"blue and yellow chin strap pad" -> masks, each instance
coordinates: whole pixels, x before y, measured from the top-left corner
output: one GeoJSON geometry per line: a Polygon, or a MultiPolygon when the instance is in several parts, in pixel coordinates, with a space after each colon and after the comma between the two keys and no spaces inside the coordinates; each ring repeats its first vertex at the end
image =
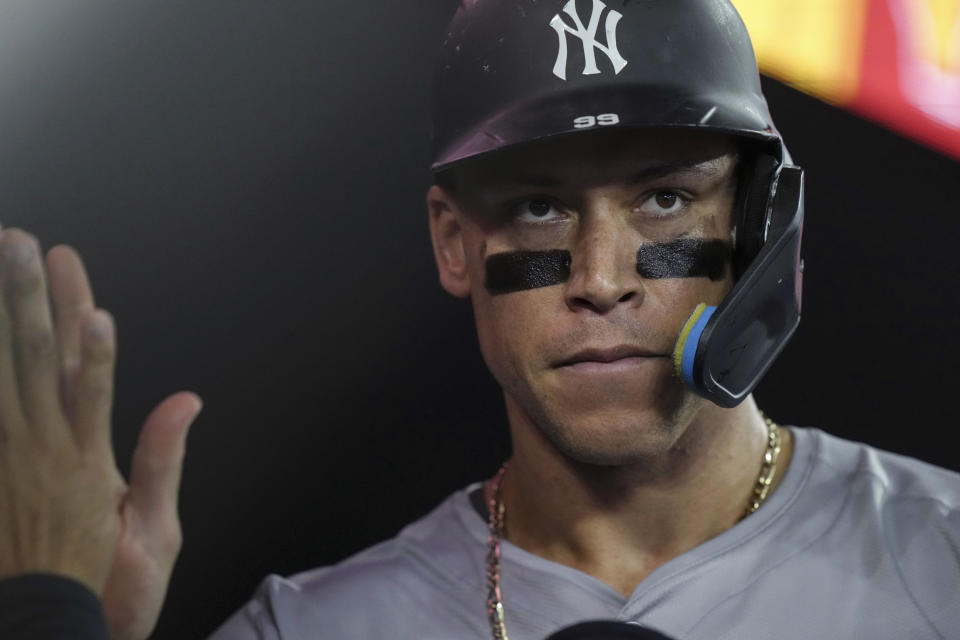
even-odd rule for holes
{"type": "Polygon", "coordinates": [[[720,406],[729,408],[737,405],[749,395],[772,364],[796,329],[800,320],[803,264],[800,255],[803,221],[803,172],[799,167],[783,166],[779,174],[765,221],[766,238],[758,253],[719,306],[698,305],[685,324],[674,349],[675,372],[691,390],[720,406]]]}
{"type": "Polygon", "coordinates": [[[697,345],[699,344],[700,338],[708,322],[716,310],[717,306],[709,306],[704,303],[700,303],[688,319],[681,333],[674,350],[674,368],[677,375],[690,387],[696,388],[693,371],[697,345]],[[688,344],[693,345],[691,349],[685,348],[688,344]]]}

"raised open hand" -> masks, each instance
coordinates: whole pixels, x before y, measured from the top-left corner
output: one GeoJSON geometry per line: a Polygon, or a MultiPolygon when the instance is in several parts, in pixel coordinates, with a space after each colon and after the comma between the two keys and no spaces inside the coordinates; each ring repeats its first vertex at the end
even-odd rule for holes
{"type": "Polygon", "coordinates": [[[0,577],[37,572],[57,573],[79,580],[100,595],[113,637],[126,640],[146,638],[155,626],[181,541],[176,502],[187,430],[202,407],[197,395],[184,391],[168,397],[152,411],[143,427],[134,456],[129,486],[116,469],[110,434],[116,342],[112,317],[96,307],[82,261],[73,249],[61,245],[50,250],[44,264],[36,240],[20,229],[0,231],[0,458],[0,577]]]}

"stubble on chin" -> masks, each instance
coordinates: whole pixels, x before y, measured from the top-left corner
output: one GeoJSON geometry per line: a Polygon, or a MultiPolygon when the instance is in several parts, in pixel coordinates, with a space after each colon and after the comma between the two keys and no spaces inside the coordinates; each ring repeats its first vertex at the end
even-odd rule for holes
{"type": "Polygon", "coordinates": [[[654,392],[645,398],[629,399],[617,406],[577,406],[577,398],[562,398],[538,397],[532,393],[519,397],[507,392],[524,416],[527,427],[537,430],[533,437],[572,461],[583,464],[608,467],[644,465],[655,461],[675,446],[683,434],[685,425],[689,424],[702,406],[703,399],[686,390],[677,378],[666,378],[659,381],[654,392]]]}

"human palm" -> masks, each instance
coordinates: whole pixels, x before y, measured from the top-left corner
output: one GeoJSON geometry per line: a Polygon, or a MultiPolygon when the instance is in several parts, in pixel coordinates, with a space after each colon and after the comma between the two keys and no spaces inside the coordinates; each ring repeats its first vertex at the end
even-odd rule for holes
{"type": "Polygon", "coordinates": [[[102,597],[105,614],[114,640],[141,640],[150,634],[159,616],[175,560],[180,550],[182,537],[177,511],[176,499],[184,450],[183,434],[174,429],[164,429],[165,425],[177,423],[176,411],[178,402],[175,396],[160,405],[148,419],[134,455],[131,483],[121,499],[118,511],[119,527],[112,567],[102,597]]]}
{"type": "Polygon", "coordinates": [[[43,262],[37,241],[19,229],[0,232],[0,440],[4,445],[0,454],[0,578],[27,573],[55,573],[80,581],[101,597],[111,635],[118,640],[144,640],[156,624],[181,541],[177,497],[187,431],[202,406],[195,394],[183,391],[166,398],[148,415],[135,450],[128,485],[116,469],[110,434],[116,343],[112,317],[96,308],[82,261],[73,249],[62,245],[51,250],[43,262]],[[100,332],[90,331],[97,319],[105,321],[100,332]]]}
{"type": "Polygon", "coordinates": [[[148,637],[159,616],[175,558],[180,548],[179,533],[169,533],[166,540],[160,539],[136,510],[125,500],[120,512],[121,525],[115,549],[112,568],[103,593],[102,602],[113,640],[138,640],[148,637]]]}

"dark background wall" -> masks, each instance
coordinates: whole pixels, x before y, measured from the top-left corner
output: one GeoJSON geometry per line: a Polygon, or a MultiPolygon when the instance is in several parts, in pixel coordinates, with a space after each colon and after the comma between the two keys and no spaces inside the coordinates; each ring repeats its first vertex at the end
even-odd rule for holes
{"type": "MultiPolygon", "coordinates": [[[[85,257],[99,303],[116,315],[120,348],[115,423],[118,458],[127,462],[142,420],[158,400],[179,389],[196,390],[207,405],[190,438],[180,509],[187,538],[156,638],[201,638],[246,599],[267,572],[286,574],[331,562],[392,534],[453,490],[491,473],[508,452],[502,402],[478,355],[468,304],[445,296],[437,284],[426,231],[428,92],[432,55],[455,2],[159,2],[4,0],[0,4],[0,222],[36,233],[45,247],[69,242],[85,257]]],[[[776,120],[808,176],[804,320],[798,333],[755,395],[777,421],[815,426],[958,470],[960,457],[949,445],[956,423],[956,338],[960,164],[773,82],[764,81],[776,120]]]]}

